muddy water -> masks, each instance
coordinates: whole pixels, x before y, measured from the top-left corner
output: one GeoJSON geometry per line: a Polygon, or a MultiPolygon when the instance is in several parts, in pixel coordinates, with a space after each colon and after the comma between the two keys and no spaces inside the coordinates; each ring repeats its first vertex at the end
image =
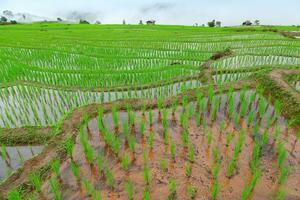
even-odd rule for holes
{"type": "Polygon", "coordinates": [[[6,159],[2,156],[2,152],[5,151],[2,146],[0,161],[0,182],[4,180],[6,178],[12,173],[22,166],[23,162],[33,157],[41,152],[43,148],[42,146],[31,146],[33,147],[25,146],[20,146],[16,147],[6,147],[7,158],[6,159]]]}
{"type": "Polygon", "coordinates": [[[0,100],[0,127],[8,126],[13,128],[28,125],[51,125],[56,122],[67,112],[73,108],[83,105],[94,103],[110,102],[118,99],[129,98],[156,98],[159,96],[164,96],[166,97],[176,95],[181,92],[181,88],[192,88],[199,87],[203,84],[198,80],[190,80],[186,81],[180,82],[164,86],[142,90],[118,92],[84,92],[80,91],[74,92],[60,91],[49,89],[44,89],[28,86],[16,86],[0,90],[1,99],[0,100]]]}
{"type": "MultiPolygon", "coordinates": [[[[218,180],[220,188],[218,199],[240,199],[243,188],[250,180],[252,175],[249,166],[253,147],[255,143],[251,128],[246,125],[247,115],[239,121],[239,125],[235,127],[233,121],[227,118],[226,98],[223,94],[216,121],[211,122],[209,108],[202,115],[202,126],[198,127],[194,116],[189,120],[188,129],[190,141],[195,148],[195,161],[192,165],[192,173],[190,178],[185,177],[185,165],[187,161],[187,150],[182,143],[182,129],[179,125],[180,113],[183,109],[179,106],[174,117],[168,109],[168,131],[170,139],[175,145],[175,163],[171,158],[169,151],[169,146],[164,143],[163,130],[159,117],[158,110],[153,110],[153,127],[149,125],[148,115],[143,116],[141,112],[136,112],[135,127],[132,127],[132,133],[138,138],[134,158],[125,143],[122,131],[117,131],[122,141],[119,157],[126,153],[131,159],[129,171],[125,172],[116,156],[106,147],[99,132],[96,119],[90,121],[85,131],[89,143],[93,148],[95,156],[101,153],[105,156],[105,166],[113,172],[114,187],[110,188],[105,184],[105,180],[98,170],[96,162],[92,167],[88,164],[77,138],[73,153],[74,160],[80,167],[80,174],[81,180],[88,180],[96,191],[101,191],[102,199],[127,199],[124,187],[125,181],[131,181],[134,186],[134,199],[142,199],[144,188],[149,188],[151,199],[160,200],[166,200],[169,193],[167,180],[174,179],[177,185],[177,199],[189,199],[186,190],[188,184],[192,184],[197,190],[196,199],[210,199],[210,191],[213,179],[211,173],[213,162],[212,149],[218,148],[220,152],[221,164],[218,180]],[[232,178],[226,177],[226,170],[229,161],[233,156],[234,149],[241,131],[245,133],[245,141],[237,162],[237,167],[232,178]],[[148,187],[145,183],[143,177],[144,158],[143,154],[144,150],[148,158],[147,163],[151,176],[151,182],[148,187]],[[154,145],[152,151],[144,140],[150,135],[150,128],[154,133],[154,145]],[[143,138],[139,131],[140,120],[146,120],[145,136],[143,138]],[[233,140],[227,148],[226,144],[226,136],[229,132],[233,134],[233,140]],[[225,121],[225,130],[220,132],[220,121],[225,121]],[[208,137],[210,131],[212,135],[212,143],[208,145],[208,137]],[[163,159],[166,163],[166,169],[160,167],[163,159]],[[207,122],[206,127],[203,121],[207,122]]],[[[285,165],[290,165],[293,169],[290,173],[284,186],[287,192],[287,199],[300,199],[300,192],[298,188],[300,171],[299,163],[300,159],[300,141],[296,141],[295,130],[285,128],[285,118],[281,117],[267,130],[268,136],[268,143],[263,147],[259,167],[262,171],[262,175],[251,195],[252,200],[263,200],[274,199],[278,190],[278,181],[279,171],[277,165],[277,159],[272,138],[276,123],[281,129],[280,137],[285,143],[285,147],[288,152],[285,165]]],[[[60,186],[63,199],[92,199],[87,194],[82,184],[77,183],[71,172],[70,159],[61,164],[60,173],[60,186]]],[[[268,104],[265,116],[262,120],[256,115],[254,121],[260,123],[258,138],[266,128],[266,118],[273,115],[273,107],[268,104]]],[[[106,114],[103,121],[105,125],[111,132],[115,132],[110,114],[106,114]]],[[[48,182],[44,182],[42,194],[49,199],[53,198],[48,182]]],[[[119,112],[119,124],[120,128],[123,121],[128,121],[127,112],[119,112]]],[[[249,106],[249,110],[257,111],[258,95],[249,106]]],[[[241,105],[236,101],[234,108],[234,113],[238,113],[241,105]]],[[[232,94],[237,101],[239,93],[232,94]]],[[[251,90],[245,94],[248,98],[251,94],[251,90]]],[[[191,103],[192,108],[195,112],[195,103],[191,103]]]]}

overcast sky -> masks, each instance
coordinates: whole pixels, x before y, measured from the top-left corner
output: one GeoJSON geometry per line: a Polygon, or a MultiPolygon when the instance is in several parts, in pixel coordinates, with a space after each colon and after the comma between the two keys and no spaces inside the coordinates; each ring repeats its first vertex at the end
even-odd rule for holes
{"type": "Polygon", "coordinates": [[[225,25],[239,25],[244,20],[252,20],[259,19],[264,24],[300,24],[300,0],[204,0],[146,0],[57,0],[0,0],[0,12],[7,9],[15,12],[24,12],[41,16],[54,18],[59,17],[72,19],[83,17],[92,21],[99,20],[103,23],[121,23],[124,18],[129,23],[138,23],[139,20],[155,19],[160,24],[182,24],[191,25],[195,23],[201,24],[213,19],[220,20],[225,25]]]}

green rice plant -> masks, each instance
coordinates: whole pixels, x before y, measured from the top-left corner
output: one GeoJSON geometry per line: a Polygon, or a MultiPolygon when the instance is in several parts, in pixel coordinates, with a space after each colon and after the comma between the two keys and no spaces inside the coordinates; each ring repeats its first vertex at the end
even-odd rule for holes
{"type": "Polygon", "coordinates": [[[182,103],[183,111],[185,111],[186,106],[188,103],[188,96],[184,95],[182,98],[182,102],[180,103],[182,103]]]}
{"type": "Polygon", "coordinates": [[[167,130],[163,132],[164,144],[167,145],[169,144],[169,140],[170,136],[169,138],[169,132],[167,130]]]}
{"type": "Polygon", "coordinates": [[[274,103],[274,112],[275,118],[280,115],[281,111],[281,103],[277,98],[274,103]]]}
{"type": "Polygon", "coordinates": [[[31,184],[36,192],[41,192],[41,187],[42,185],[41,180],[38,174],[36,173],[30,173],[29,176],[29,180],[31,184]]]}
{"type": "Polygon", "coordinates": [[[212,86],[209,86],[208,91],[208,102],[210,102],[211,103],[214,96],[214,90],[212,86]]]}
{"type": "Polygon", "coordinates": [[[287,152],[286,151],[283,147],[278,153],[278,158],[277,163],[279,168],[282,168],[283,167],[287,152]]]}
{"type": "Polygon", "coordinates": [[[189,183],[186,190],[188,195],[190,199],[195,199],[196,197],[197,191],[195,187],[194,187],[190,184],[189,183]]]}
{"type": "Polygon", "coordinates": [[[89,164],[90,165],[92,166],[94,162],[94,157],[93,148],[89,145],[87,145],[85,151],[84,149],[85,156],[89,164]]]}
{"type": "Polygon", "coordinates": [[[278,138],[281,132],[280,127],[278,124],[275,126],[275,129],[273,135],[273,140],[276,141],[277,141],[278,138]]]}
{"type": "Polygon", "coordinates": [[[147,189],[143,191],[143,195],[142,199],[145,200],[150,200],[150,194],[148,190],[149,189],[147,189]]]}
{"type": "Polygon", "coordinates": [[[136,138],[134,136],[130,135],[127,137],[127,139],[128,145],[132,153],[135,153],[136,143],[136,138]]]}
{"type": "Polygon", "coordinates": [[[201,125],[201,114],[199,113],[197,114],[196,115],[196,123],[199,128],[201,125]]]}
{"type": "Polygon", "coordinates": [[[250,183],[246,184],[242,192],[241,199],[243,200],[247,200],[249,197],[251,193],[255,187],[257,182],[261,175],[261,173],[258,169],[253,175],[251,180],[250,183]]]}
{"type": "Polygon", "coordinates": [[[278,180],[279,185],[283,185],[285,182],[287,175],[288,177],[289,169],[285,167],[281,167],[280,170],[280,174],[278,180]]]}
{"type": "Polygon", "coordinates": [[[221,161],[220,151],[219,148],[215,147],[215,149],[214,147],[212,151],[213,157],[214,164],[215,163],[217,164],[220,163],[221,161]]]}
{"type": "Polygon", "coordinates": [[[211,170],[211,173],[214,180],[217,180],[218,179],[218,175],[220,167],[220,165],[218,164],[214,164],[211,170]]]}
{"type": "Polygon", "coordinates": [[[78,183],[80,182],[80,178],[79,169],[78,165],[73,161],[71,161],[70,165],[72,173],[78,183]]]}
{"type": "Polygon", "coordinates": [[[98,154],[96,159],[98,167],[99,173],[105,172],[104,171],[104,157],[102,153],[100,154],[98,154]]]}
{"type": "Polygon", "coordinates": [[[132,126],[136,125],[135,124],[135,113],[132,111],[130,111],[129,114],[129,124],[132,126]]]}
{"type": "Polygon", "coordinates": [[[127,181],[124,185],[124,189],[126,193],[129,200],[133,200],[134,198],[134,188],[133,183],[128,181],[128,183],[127,181]]]}
{"type": "Polygon", "coordinates": [[[66,141],[64,142],[64,146],[65,150],[66,151],[68,156],[70,157],[68,158],[73,158],[72,154],[73,152],[73,142],[72,138],[70,138],[66,139],[66,141]]]}
{"type": "Polygon", "coordinates": [[[240,116],[237,112],[234,119],[234,126],[237,130],[238,129],[240,122],[240,116]]]}
{"type": "Polygon", "coordinates": [[[151,109],[148,113],[149,123],[151,127],[153,124],[153,113],[151,109]]]}
{"type": "Polygon", "coordinates": [[[217,181],[214,181],[214,182],[211,188],[211,198],[212,200],[216,200],[217,198],[217,196],[219,192],[219,185],[217,181]]]}
{"type": "Polygon", "coordinates": [[[170,200],[175,199],[177,191],[176,193],[176,181],[174,179],[170,179],[168,182],[169,193],[168,198],[170,200]]]}
{"type": "Polygon", "coordinates": [[[176,148],[174,142],[171,142],[169,146],[171,158],[175,161],[175,154],[176,148]]]}
{"type": "Polygon", "coordinates": [[[57,159],[56,159],[52,161],[51,166],[52,171],[56,177],[59,177],[60,161],[57,159]]]}
{"type": "Polygon", "coordinates": [[[159,163],[159,166],[162,171],[167,171],[167,166],[168,168],[167,164],[167,160],[165,159],[161,159],[159,163]]]}
{"type": "Polygon", "coordinates": [[[276,200],[285,200],[286,198],[286,194],[287,194],[285,190],[280,189],[277,194],[276,196],[276,200]]]}
{"type": "Polygon", "coordinates": [[[8,158],[7,150],[5,145],[2,145],[1,148],[1,156],[4,161],[6,161],[8,158]]]}
{"type": "Polygon", "coordinates": [[[252,158],[249,163],[252,173],[254,173],[257,169],[257,167],[258,165],[261,152],[261,145],[259,143],[255,143],[254,147],[253,148],[252,154],[252,158]]]}
{"type": "Polygon", "coordinates": [[[92,200],[102,200],[101,192],[97,191],[94,190],[92,196],[92,200]]]}
{"type": "Polygon", "coordinates": [[[262,146],[266,144],[268,139],[267,129],[265,129],[261,137],[260,141],[260,145],[262,146]]]}
{"type": "Polygon", "coordinates": [[[251,110],[248,115],[247,122],[247,126],[249,127],[253,121],[254,119],[254,111],[251,110]]]}
{"type": "Polygon", "coordinates": [[[147,139],[147,143],[149,146],[151,150],[153,147],[154,135],[155,134],[151,131],[147,139]]]}
{"type": "Polygon", "coordinates": [[[228,107],[228,117],[231,121],[233,115],[234,107],[234,98],[229,98],[228,107]]]}
{"type": "Polygon", "coordinates": [[[141,107],[142,115],[145,116],[146,108],[147,110],[147,106],[144,102],[141,107]]]}
{"type": "Polygon", "coordinates": [[[59,183],[56,178],[52,177],[53,178],[50,178],[49,182],[51,191],[54,195],[54,199],[57,200],[62,200],[60,189],[60,187],[59,183]]]}
{"type": "Polygon", "coordinates": [[[188,150],[188,155],[187,153],[188,159],[189,161],[193,163],[195,160],[195,147],[191,144],[190,143],[188,150]]]}
{"type": "Polygon", "coordinates": [[[7,195],[7,200],[22,200],[21,196],[18,190],[16,189],[12,189],[14,190],[9,191],[7,195]]]}
{"type": "Polygon", "coordinates": [[[163,106],[163,100],[160,96],[157,100],[157,107],[159,111],[159,115],[160,114],[163,106]]]}
{"type": "Polygon", "coordinates": [[[222,120],[220,123],[220,133],[223,133],[225,129],[226,124],[225,120],[222,120]]]}
{"type": "Polygon", "coordinates": [[[256,121],[252,129],[252,135],[255,136],[258,134],[259,128],[259,123],[257,122],[256,121]]]}
{"type": "Polygon", "coordinates": [[[192,166],[190,162],[186,162],[185,165],[185,176],[188,178],[192,177],[191,176],[192,170],[192,166]]]}
{"type": "Polygon", "coordinates": [[[123,170],[128,171],[129,169],[129,159],[127,155],[125,154],[124,154],[121,159],[121,163],[123,170]]]}
{"type": "Polygon", "coordinates": [[[231,177],[233,176],[236,166],[236,161],[233,159],[231,159],[228,164],[226,170],[226,176],[230,178],[231,177]]]}
{"type": "Polygon", "coordinates": [[[144,136],[145,126],[145,121],[143,120],[141,120],[140,125],[140,131],[142,138],[144,136]]]}
{"type": "Polygon", "coordinates": [[[189,136],[187,131],[185,130],[184,129],[181,135],[181,139],[184,147],[188,147],[189,141],[189,136]]]}
{"type": "Polygon", "coordinates": [[[188,119],[191,119],[194,114],[194,109],[192,104],[190,104],[188,110],[188,119]]]}
{"type": "Polygon", "coordinates": [[[228,147],[231,143],[233,139],[234,136],[233,133],[227,133],[226,138],[226,147],[228,147]]]}
{"type": "Polygon", "coordinates": [[[147,185],[150,185],[150,178],[151,180],[150,175],[150,171],[148,167],[146,165],[143,170],[143,174],[144,180],[147,185]]]}
{"type": "Polygon", "coordinates": [[[212,142],[213,136],[212,132],[210,130],[207,135],[207,145],[210,146],[212,142]]]}
{"type": "Polygon", "coordinates": [[[105,169],[104,172],[105,177],[107,186],[110,186],[108,187],[113,188],[113,177],[112,173],[109,169],[105,169]]]}
{"type": "Polygon", "coordinates": [[[89,181],[85,179],[83,179],[83,184],[85,191],[87,195],[87,196],[91,197],[93,193],[93,187],[90,181],[89,181]]]}
{"type": "Polygon", "coordinates": [[[112,118],[113,122],[115,128],[118,128],[119,124],[118,126],[118,114],[117,109],[115,105],[113,105],[111,109],[112,118]]]}

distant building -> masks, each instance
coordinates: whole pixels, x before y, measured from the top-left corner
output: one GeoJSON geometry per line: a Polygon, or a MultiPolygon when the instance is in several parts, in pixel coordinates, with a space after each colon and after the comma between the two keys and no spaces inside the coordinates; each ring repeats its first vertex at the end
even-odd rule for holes
{"type": "Polygon", "coordinates": [[[145,24],[150,25],[155,25],[156,21],[154,20],[149,20],[145,22],[147,23],[145,24]]]}

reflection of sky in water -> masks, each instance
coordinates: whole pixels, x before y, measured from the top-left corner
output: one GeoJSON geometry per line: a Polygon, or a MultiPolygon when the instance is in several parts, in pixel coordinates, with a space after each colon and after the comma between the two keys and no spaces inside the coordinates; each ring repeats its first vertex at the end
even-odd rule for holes
{"type": "Polygon", "coordinates": [[[6,178],[9,172],[13,172],[15,171],[22,166],[22,162],[23,162],[33,157],[41,152],[43,148],[42,146],[32,146],[31,148],[28,146],[19,146],[17,147],[6,147],[6,152],[7,150],[8,157],[7,161],[3,160],[2,155],[0,158],[0,181],[1,181],[6,178]]]}

